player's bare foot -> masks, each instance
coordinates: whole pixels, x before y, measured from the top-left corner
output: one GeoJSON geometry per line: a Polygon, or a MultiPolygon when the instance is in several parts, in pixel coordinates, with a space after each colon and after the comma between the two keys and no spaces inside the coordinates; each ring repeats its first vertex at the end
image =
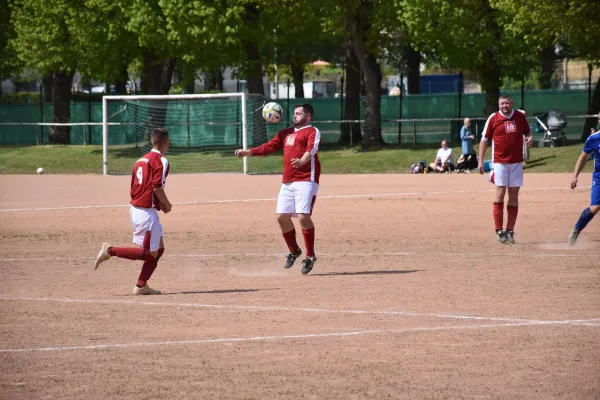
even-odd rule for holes
{"type": "Polygon", "coordinates": [[[94,270],[98,270],[97,269],[101,263],[107,260],[111,257],[109,253],[108,252],[108,248],[111,247],[109,243],[103,243],[99,253],[98,254],[95,261],[94,266],[94,270]]]}

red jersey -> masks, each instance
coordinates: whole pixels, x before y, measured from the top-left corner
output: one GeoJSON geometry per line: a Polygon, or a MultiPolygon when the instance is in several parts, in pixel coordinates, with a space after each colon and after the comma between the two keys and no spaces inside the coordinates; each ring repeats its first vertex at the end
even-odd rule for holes
{"type": "Polygon", "coordinates": [[[169,172],[169,163],[158,150],[154,149],[135,162],[132,172],[131,187],[130,193],[131,197],[131,205],[142,208],[156,208],[160,210],[160,206],[154,194],[153,188],[164,188],[167,176],[169,172]]]}
{"type": "Polygon", "coordinates": [[[523,156],[523,137],[530,132],[530,128],[524,113],[513,110],[509,116],[505,116],[499,111],[492,114],[486,122],[483,132],[483,141],[492,141],[492,151],[493,163],[509,164],[510,163],[519,163],[524,161],[523,156]]]}
{"type": "Polygon", "coordinates": [[[283,148],[283,159],[284,165],[282,181],[286,183],[304,181],[310,181],[319,183],[320,172],[321,168],[317,153],[319,148],[321,137],[320,131],[316,128],[309,125],[298,129],[292,127],[281,130],[275,137],[265,144],[251,149],[252,156],[263,156],[271,154],[282,148],[283,148]],[[291,163],[292,158],[301,158],[307,151],[311,154],[310,161],[298,168],[294,168],[291,163]]]}

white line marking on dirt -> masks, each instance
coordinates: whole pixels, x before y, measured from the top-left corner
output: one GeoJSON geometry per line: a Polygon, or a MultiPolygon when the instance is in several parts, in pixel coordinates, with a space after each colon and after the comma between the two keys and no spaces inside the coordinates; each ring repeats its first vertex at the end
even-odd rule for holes
{"type": "MultiPolygon", "coordinates": [[[[327,196],[319,196],[319,199],[344,199],[372,197],[370,198],[385,197],[414,196],[421,195],[456,194],[488,192],[493,192],[495,189],[481,189],[478,190],[433,191],[429,192],[426,191],[412,192],[385,193],[367,194],[333,195],[327,196]]],[[[114,208],[129,207],[129,204],[118,204],[114,205],[96,205],[74,206],[52,207],[20,208],[0,209],[0,212],[46,211],[68,210],[114,208]]],[[[239,199],[217,200],[194,201],[178,202],[172,203],[176,205],[219,204],[253,202],[276,201],[276,198],[256,198],[254,199],[239,199]]],[[[565,190],[568,188],[562,187],[547,187],[543,188],[522,188],[521,191],[535,191],[558,190],[565,190]]]]}
{"type": "Polygon", "coordinates": [[[531,326],[544,324],[533,322],[525,322],[523,323],[489,324],[453,326],[423,327],[399,329],[381,330],[371,330],[342,332],[307,334],[286,335],[278,336],[265,336],[226,338],[188,340],[149,342],[120,343],[77,346],[62,346],[27,348],[20,348],[12,349],[8,348],[0,349],[0,353],[10,353],[44,351],[96,350],[103,349],[125,348],[147,346],[179,345],[200,344],[240,342],[268,341],[281,340],[296,340],[317,338],[345,337],[378,334],[416,333],[423,332],[446,331],[459,330],[501,328],[531,326]]]}
{"type": "Polygon", "coordinates": [[[426,317],[446,319],[473,320],[524,323],[547,324],[582,325],[600,323],[600,318],[563,320],[547,320],[531,319],[508,317],[493,317],[466,315],[460,315],[440,313],[431,313],[411,311],[377,310],[373,311],[369,310],[343,310],[315,308],[295,307],[262,306],[240,305],[225,305],[194,303],[181,303],[146,301],[101,299],[54,298],[4,296],[0,295],[0,300],[15,301],[37,301],[71,303],[121,304],[145,306],[174,307],[206,308],[240,310],[263,311],[287,311],[340,314],[383,315],[426,317]]]}
{"type": "MultiPolygon", "coordinates": [[[[448,257],[471,257],[481,255],[499,257],[517,257],[521,258],[526,257],[552,258],[569,257],[586,257],[591,258],[596,257],[600,257],[600,254],[588,253],[583,253],[578,251],[574,251],[570,253],[487,253],[481,252],[459,253],[444,253],[448,257]]],[[[207,253],[205,254],[199,253],[197,254],[165,254],[162,258],[215,258],[238,257],[282,257],[286,253],[207,253]]],[[[428,254],[409,252],[383,252],[379,253],[318,253],[322,257],[386,257],[413,256],[425,256],[438,257],[434,253],[428,254]]],[[[91,260],[95,258],[90,256],[88,257],[42,257],[20,258],[0,258],[0,262],[18,262],[41,261],[91,260]]]]}

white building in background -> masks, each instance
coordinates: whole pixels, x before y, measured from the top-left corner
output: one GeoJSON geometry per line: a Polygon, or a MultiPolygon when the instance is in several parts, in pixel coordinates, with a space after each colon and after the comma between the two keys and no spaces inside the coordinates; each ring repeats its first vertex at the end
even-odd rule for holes
{"type": "MultiPolygon", "coordinates": [[[[312,81],[303,83],[304,94],[304,98],[332,98],[336,97],[336,83],[333,81],[312,81]]],[[[274,83],[269,83],[269,90],[268,94],[271,99],[287,99],[289,94],[289,98],[296,98],[295,93],[295,86],[293,82],[291,82],[288,88],[287,82],[280,82],[277,89],[274,83]]]]}

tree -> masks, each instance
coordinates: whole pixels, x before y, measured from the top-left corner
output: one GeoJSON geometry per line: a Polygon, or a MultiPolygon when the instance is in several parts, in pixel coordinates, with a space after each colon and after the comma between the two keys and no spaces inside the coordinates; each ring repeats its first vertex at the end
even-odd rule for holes
{"type": "MultiPolygon", "coordinates": [[[[20,68],[14,49],[11,45],[10,40],[14,37],[15,33],[13,25],[11,22],[11,9],[9,6],[8,0],[0,0],[0,8],[6,12],[0,13],[0,82],[5,79],[14,76],[19,72],[20,68]]],[[[0,95],[2,92],[1,85],[0,87],[0,95]]]]}
{"type": "MultiPolygon", "coordinates": [[[[403,12],[399,17],[407,26],[416,47],[430,55],[434,55],[442,65],[451,66],[462,70],[475,72],[486,96],[486,113],[497,111],[497,100],[499,96],[502,77],[508,76],[518,79],[539,65],[539,53],[536,49],[543,39],[524,36],[512,27],[522,22],[515,19],[515,15],[498,8],[498,1],[508,2],[513,0],[461,0],[457,1],[443,0],[398,0],[403,12]]],[[[521,20],[526,24],[529,18],[521,20]]]]}
{"type": "MultiPolygon", "coordinates": [[[[70,114],[71,86],[78,58],[82,51],[69,30],[67,20],[73,9],[80,6],[75,0],[13,0],[11,4],[12,19],[15,32],[15,36],[10,42],[15,50],[17,56],[24,66],[38,71],[43,74],[53,74],[53,111],[52,122],[63,123],[69,122],[70,114]]],[[[51,126],[49,138],[51,143],[70,144],[70,127],[58,126],[51,126]]]]}
{"type": "MultiPolygon", "coordinates": [[[[569,50],[571,57],[579,58],[597,66],[600,62],[600,49],[598,45],[600,38],[600,23],[597,18],[600,13],[600,2],[584,0],[571,0],[559,2],[551,0],[489,0],[509,18],[513,22],[506,25],[506,29],[513,32],[514,36],[519,36],[526,42],[537,45],[538,50],[542,50],[550,44],[558,45],[569,50]]],[[[587,110],[587,114],[596,114],[600,109],[600,78],[595,87],[592,101],[587,110]]],[[[587,118],[583,129],[582,140],[586,139],[591,129],[598,121],[594,118],[587,118]]]]}

